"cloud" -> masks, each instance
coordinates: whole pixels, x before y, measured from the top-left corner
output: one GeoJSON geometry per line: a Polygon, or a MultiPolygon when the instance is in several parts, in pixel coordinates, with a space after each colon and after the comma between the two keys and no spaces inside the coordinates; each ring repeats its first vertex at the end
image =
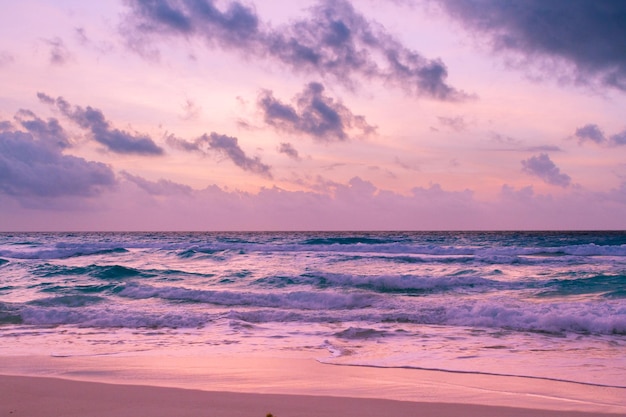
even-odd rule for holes
{"type": "Polygon", "coordinates": [[[59,148],[64,148],[71,147],[67,135],[57,119],[51,118],[45,121],[35,115],[32,111],[22,109],[17,112],[15,119],[19,124],[37,139],[43,141],[54,142],[59,148]]]}
{"type": "Polygon", "coordinates": [[[354,128],[360,135],[367,135],[374,132],[375,128],[369,125],[363,116],[355,115],[344,105],[330,97],[324,95],[324,87],[321,83],[312,82],[307,85],[302,92],[294,98],[295,107],[284,103],[273,97],[273,92],[265,90],[261,93],[257,104],[263,113],[266,123],[286,132],[291,133],[304,133],[319,141],[326,142],[349,140],[350,136],[348,132],[354,128]]]}
{"type": "Polygon", "coordinates": [[[297,150],[289,143],[281,143],[278,149],[279,153],[284,153],[292,159],[297,160],[297,161],[301,159],[297,150]]]}
{"type": "Polygon", "coordinates": [[[50,47],[49,54],[49,60],[51,64],[56,65],[63,65],[68,62],[71,58],[71,54],[65,45],[62,39],[58,37],[51,39],[44,39],[44,42],[50,47]]]}
{"type": "MultiPolygon", "coordinates": [[[[479,201],[471,190],[448,190],[436,184],[414,188],[410,194],[401,194],[378,187],[366,179],[355,177],[345,183],[331,182],[318,177],[319,187],[310,191],[289,191],[277,187],[263,188],[257,193],[227,190],[212,184],[205,189],[179,193],[167,186],[131,175],[132,180],[121,181],[115,189],[95,199],[81,200],[91,206],[89,210],[77,210],[74,205],[54,210],[49,209],[50,204],[41,204],[33,210],[15,205],[11,198],[4,199],[0,207],[0,229],[25,230],[93,230],[95,224],[101,230],[190,230],[433,230],[589,230],[608,229],[621,230],[626,227],[626,220],[623,215],[626,205],[626,182],[606,193],[587,191],[572,186],[568,192],[555,195],[535,193],[532,187],[517,189],[504,184],[500,195],[489,201],[479,201]],[[67,209],[73,210],[68,217],[67,209]]],[[[46,198],[45,203],[57,202],[46,198]]]]}
{"type": "Polygon", "coordinates": [[[75,27],[74,30],[74,36],[77,41],[84,47],[89,47],[101,54],[105,54],[109,53],[114,50],[113,44],[107,41],[103,41],[95,42],[88,36],[85,28],[81,27],[75,27]]]}
{"type": "Polygon", "coordinates": [[[170,146],[189,152],[197,152],[205,154],[209,151],[216,152],[225,156],[229,159],[236,165],[244,170],[263,176],[267,178],[272,178],[271,167],[261,162],[260,157],[248,157],[240,147],[237,138],[212,132],[211,134],[205,134],[201,136],[193,141],[189,141],[171,136],[166,139],[170,146]]]}
{"type": "Polygon", "coordinates": [[[461,132],[467,130],[467,124],[462,116],[458,116],[456,117],[438,117],[440,124],[453,130],[457,132],[461,132]]]}
{"type": "Polygon", "coordinates": [[[561,172],[559,168],[553,163],[547,154],[539,154],[538,156],[534,156],[526,160],[522,160],[523,171],[529,174],[540,178],[546,183],[563,187],[568,187],[571,182],[571,178],[566,174],[561,172]]]}
{"type": "Polygon", "coordinates": [[[124,179],[135,184],[146,192],[151,195],[158,196],[180,194],[184,194],[188,195],[192,192],[192,188],[186,185],[177,183],[164,179],[160,179],[156,182],[150,181],[138,176],[133,175],[125,171],[120,172],[120,173],[124,179]]]}
{"type": "Polygon", "coordinates": [[[611,135],[607,137],[599,126],[595,124],[588,124],[577,129],[574,135],[578,139],[580,144],[587,142],[592,142],[599,145],[616,146],[626,145],[626,130],[616,134],[611,135]]]}
{"type": "Polygon", "coordinates": [[[18,197],[57,197],[72,196],[89,197],[97,195],[104,189],[113,187],[116,183],[114,174],[110,167],[102,163],[87,161],[82,158],[61,154],[64,146],[60,146],[56,137],[46,137],[44,132],[38,131],[36,136],[30,133],[16,131],[0,132],[0,193],[18,197]]]}
{"type": "Polygon", "coordinates": [[[149,136],[133,134],[118,129],[112,128],[110,122],[106,120],[102,112],[98,109],[88,106],[84,108],[77,106],[72,107],[66,100],[61,97],[55,99],[43,93],[37,93],[39,100],[47,104],[55,105],[61,112],[65,116],[82,128],[90,131],[92,139],[105,146],[109,151],[121,154],[160,155],[164,153],[162,148],[157,145],[149,136]]]}
{"type": "Polygon", "coordinates": [[[9,53],[10,52],[4,50],[0,50],[0,67],[6,66],[14,61],[14,59],[13,55],[9,53]]]}
{"type": "Polygon", "coordinates": [[[159,53],[151,45],[152,36],[173,36],[186,39],[197,38],[203,39],[210,48],[216,46],[237,51],[249,57],[270,59],[297,72],[312,73],[330,77],[351,86],[356,84],[357,78],[378,80],[400,88],[404,91],[441,100],[457,100],[467,98],[466,94],[449,86],[446,81],[448,70],[440,59],[429,60],[396,40],[382,25],[367,20],[346,0],[322,0],[311,9],[309,19],[295,20],[288,24],[274,28],[260,20],[254,8],[232,0],[225,8],[219,9],[214,0],[129,0],[130,10],[123,25],[123,33],[132,49],[150,58],[155,58],[159,53]]]}
{"type": "Polygon", "coordinates": [[[579,140],[580,143],[587,141],[591,141],[597,144],[604,144],[607,140],[604,134],[600,128],[595,124],[588,124],[582,127],[581,127],[576,130],[575,135],[579,140]]]}
{"type": "Polygon", "coordinates": [[[554,145],[540,145],[538,146],[534,146],[525,148],[524,150],[528,152],[560,152],[564,151],[559,147],[554,145]]]}
{"type": "Polygon", "coordinates": [[[557,1],[531,0],[520,1],[482,0],[438,0],[449,14],[457,19],[471,31],[487,35],[495,51],[521,54],[529,62],[548,64],[556,60],[574,66],[574,82],[585,84],[592,81],[621,90],[626,92],[626,50],[623,43],[626,38],[626,3],[622,1],[606,0],[579,0],[557,1]]]}
{"type": "Polygon", "coordinates": [[[626,145],[626,130],[617,134],[611,135],[610,138],[610,142],[614,145],[620,146],[622,145],[626,145]]]}
{"type": "Polygon", "coordinates": [[[201,113],[202,109],[201,107],[197,105],[193,100],[187,99],[182,107],[183,115],[180,116],[182,120],[188,121],[197,120],[201,113]]]}

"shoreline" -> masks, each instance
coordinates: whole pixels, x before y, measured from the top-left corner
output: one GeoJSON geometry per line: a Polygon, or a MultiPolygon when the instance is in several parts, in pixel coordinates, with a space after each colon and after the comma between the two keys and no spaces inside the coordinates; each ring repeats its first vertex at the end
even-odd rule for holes
{"type": "Polygon", "coordinates": [[[74,415],[122,417],[126,415],[120,410],[106,414],[107,401],[120,402],[135,410],[134,414],[148,417],[199,416],[210,414],[228,416],[263,416],[272,412],[275,417],[290,416],[356,416],[385,414],[433,416],[626,416],[626,389],[589,386],[557,381],[530,380],[522,378],[475,374],[450,374],[446,372],[395,368],[377,368],[323,364],[311,358],[230,355],[196,356],[163,356],[134,354],[125,356],[91,356],[69,357],[33,356],[0,356],[0,409],[5,415],[37,417],[51,416],[45,408],[46,402],[59,402],[58,406],[64,410],[59,416],[72,416],[74,411],[93,405],[94,412],[74,415]],[[194,404],[222,404],[219,413],[199,412],[194,404]],[[31,402],[44,408],[20,412],[31,402]],[[189,397],[188,403],[174,400],[178,396],[189,397]],[[164,402],[157,407],[151,401],[156,399],[164,402]],[[272,409],[266,409],[272,404],[278,404],[272,409]]]}

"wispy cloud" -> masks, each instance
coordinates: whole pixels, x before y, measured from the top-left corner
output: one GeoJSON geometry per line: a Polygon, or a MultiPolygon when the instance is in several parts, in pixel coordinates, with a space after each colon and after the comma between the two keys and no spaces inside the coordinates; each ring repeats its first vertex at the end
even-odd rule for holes
{"type": "Polygon", "coordinates": [[[48,45],[49,49],[49,62],[54,65],[64,65],[70,60],[72,55],[65,45],[64,41],[60,37],[56,37],[52,39],[44,39],[44,42],[48,45]]]}
{"type": "Polygon", "coordinates": [[[298,151],[294,148],[292,144],[288,143],[281,143],[279,147],[278,148],[279,153],[281,153],[285,154],[292,159],[296,160],[297,161],[302,159],[299,155],[298,151]]]}
{"type": "Polygon", "coordinates": [[[439,116],[438,119],[441,125],[457,132],[461,132],[467,130],[467,123],[462,116],[451,117],[447,117],[439,116]]]}
{"type": "Polygon", "coordinates": [[[239,145],[237,138],[213,132],[209,134],[204,134],[193,141],[189,141],[171,136],[167,138],[168,144],[175,148],[190,152],[198,152],[204,154],[210,152],[214,152],[225,156],[242,169],[268,178],[272,178],[271,167],[261,161],[259,157],[248,157],[239,145]]]}
{"type": "Polygon", "coordinates": [[[164,153],[162,148],[157,145],[149,136],[130,133],[125,131],[113,128],[102,112],[98,109],[88,106],[85,108],[78,106],[72,107],[66,100],[61,97],[53,98],[43,93],[38,93],[37,96],[44,103],[56,106],[62,114],[82,128],[88,130],[92,139],[105,146],[107,150],[120,154],[160,155],[164,153]]]}
{"type": "Polygon", "coordinates": [[[324,88],[322,84],[313,82],[308,84],[301,93],[294,98],[295,107],[284,103],[274,97],[271,91],[266,90],[261,93],[257,104],[263,113],[266,123],[280,130],[290,133],[306,134],[319,141],[327,142],[348,140],[353,129],[360,135],[364,136],[374,132],[375,128],[367,123],[363,116],[355,115],[343,104],[324,94],[324,88]]]}
{"type": "Polygon", "coordinates": [[[151,195],[158,196],[163,196],[179,194],[183,194],[187,195],[192,192],[192,188],[186,185],[176,183],[172,181],[164,179],[161,179],[157,181],[150,181],[142,177],[131,174],[125,171],[121,171],[121,176],[128,181],[133,183],[151,195]]]}
{"type": "Polygon", "coordinates": [[[295,20],[288,24],[274,28],[260,19],[253,7],[233,0],[220,10],[214,0],[129,0],[130,9],[123,26],[123,33],[132,49],[153,58],[159,52],[152,47],[151,38],[162,36],[174,36],[186,39],[201,38],[209,45],[234,50],[249,56],[274,60],[297,72],[314,73],[332,78],[351,86],[356,85],[357,79],[375,79],[402,89],[408,92],[441,100],[457,100],[467,98],[466,94],[448,85],[446,80],[448,73],[447,66],[439,59],[428,59],[408,48],[395,38],[381,25],[366,19],[346,0],[323,0],[310,9],[310,15],[307,19],[295,20]]]}
{"type": "Polygon", "coordinates": [[[4,50],[0,50],[0,67],[6,66],[14,61],[14,56],[10,53],[9,52],[4,50]]]}

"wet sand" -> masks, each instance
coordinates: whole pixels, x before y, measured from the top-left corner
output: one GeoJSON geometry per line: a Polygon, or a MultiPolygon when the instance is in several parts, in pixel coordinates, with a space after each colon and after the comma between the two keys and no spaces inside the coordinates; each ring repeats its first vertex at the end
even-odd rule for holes
{"type": "Polygon", "coordinates": [[[603,415],[626,416],[626,389],[598,387],[555,381],[406,369],[389,369],[325,365],[309,359],[262,357],[157,357],[138,356],[85,357],[42,357],[22,356],[0,357],[0,397],[0,416],[50,417],[55,416],[109,417],[261,416],[271,413],[276,417],[317,416],[334,417],[397,415],[418,415],[422,417],[470,416],[594,416],[603,415]]]}

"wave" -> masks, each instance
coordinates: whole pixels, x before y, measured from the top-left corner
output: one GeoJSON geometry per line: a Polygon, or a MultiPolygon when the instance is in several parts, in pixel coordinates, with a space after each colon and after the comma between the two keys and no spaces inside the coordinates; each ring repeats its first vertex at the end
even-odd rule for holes
{"type": "Polygon", "coordinates": [[[158,298],[173,301],[208,303],[223,306],[242,306],[269,307],[289,309],[315,310],[319,309],[342,310],[368,307],[372,305],[374,297],[368,294],[360,293],[347,293],[308,291],[280,292],[245,292],[191,289],[180,287],[156,287],[145,285],[129,285],[117,295],[135,299],[158,298]]]}
{"type": "Polygon", "coordinates": [[[32,250],[32,249],[20,251],[12,250],[0,250],[0,256],[16,259],[63,259],[75,257],[114,254],[126,253],[128,250],[121,247],[107,248],[101,248],[97,246],[92,246],[87,244],[79,247],[62,247],[37,250],[32,250]]]}
{"type": "Polygon", "coordinates": [[[0,302],[0,325],[20,324],[24,323],[18,306],[12,304],[0,302]]]}
{"type": "Polygon", "coordinates": [[[218,318],[209,314],[203,314],[188,312],[184,314],[175,311],[167,312],[140,311],[127,309],[120,306],[116,308],[99,308],[93,307],[77,308],[56,306],[52,307],[29,306],[22,309],[19,316],[21,323],[30,325],[49,326],[72,325],[82,327],[107,328],[196,328],[201,327],[218,318]]]}
{"type": "Polygon", "coordinates": [[[229,257],[252,252],[264,253],[301,252],[340,254],[366,254],[370,256],[390,256],[390,261],[404,263],[437,261],[464,262],[473,261],[495,263],[535,262],[551,262],[570,257],[626,257],[626,233],[611,237],[610,233],[585,235],[555,234],[550,240],[529,234],[519,237],[515,234],[419,233],[412,234],[368,233],[354,233],[332,234],[316,233],[290,234],[286,233],[264,234],[244,233],[231,236],[227,234],[136,234],[121,234],[94,236],[88,234],[39,236],[42,240],[38,242],[32,239],[20,241],[24,245],[14,245],[10,241],[0,247],[0,257],[11,259],[60,259],[85,256],[126,254],[131,249],[153,252],[174,252],[178,257],[183,259],[201,256],[229,257]],[[60,242],[55,239],[67,239],[60,242]]]}
{"type": "Polygon", "coordinates": [[[518,288],[523,284],[517,283],[508,283],[475,276],[453,276],[433,277],[414,275],[363,275],[320,273],[310,273],[295,277],[288,277],[289,282],[297,284],[311,284],[323,288],[331,287],[364,289],[384,293],[392,293],[396,292],[407,293],[431,293],[436,292],[478,290],[509,289],[518,288]]]}
{"type": "Polygon", "coordinates": [[[538,293],[537,297],[556,297],[578,295],[596,294],[611,298],[621,298],[626,296],[626,275],[598,275],[585,278],[551,280],[546,283],[547,289],[538,293]]]}
{"type": "Polygon", "coordinates": [[[367,245],[397,243],[399,239],[395,238],[391,239],[387,238],[363,236],[357,236],[351,235],[349,236],[342,236],[320,237],[311,238],[304,240],[301,244],[305,246],[309,246],[322,245],[326,246],[331,245],[367,245]]]}
{"type": "Polygon", "coordinates": [[[517,301],[498,299],[487,301],[463,301],[453,305],[448,301],[389,304],[385,301],[362,294],[330,294],[322,292],[300,292],[276,294],[223,291],[207,291],[176,288],[157,288],[145,286],[129,286],[117,295],[134,300],[157,298],[173,303],[189,302],[211,305],[219,308],[204,308],[200,305],[193,308],[181,308],[174,304],[141,304],[113,301],[106,297],[78,295],[48,297],[21,304],[0,304],[0,324],[59,325],[72,325],[102,327],[202,327],[211,322],[222,319],[251,323],[299,323],[301,331],[306,332],[307,323],[362,323],[328,335],[346,339],[373,338],[390,336],[395,333],[364,327],[364,323],[379,323],[388,329],[400,330],[399,326],[410,330],[413,326],[432,325],[456,328],[488,329],[498,331],[536,333],[560,337],[567,334],[626,336],[626,311],[622,304],[604,300],[592,306],[578,303],[533,303],[521,304],[517,301]]]}
{"type": "Polygon", "coordinates": [[[94,264],[83,267],[76,267],[60,265],[53,265],[45,263],[33,270],[33,274],[43,277],[67,276],[80,275],[89,276],[102,279],[121,279],[133,277],[153,277],[155,274],[120,265],[96,265],[94,264]]]}
{"type": "Polygon", "coordinates": [[[369,339],[383,337],[390,335],[391,332],[368,328],[350,327],[342,331],[334,333],[333,336],[343,339],[356,340],[369,339]]]}
{"type": "Polygon", "coordinates": [[[82,295],[63,295],[65,296],[48,297],[30,301],[26,304],[30,305],[46,307],[66,306],[67,307],[82,307],[93,304],[102,302],[106,299],[98,296],[82,295]]]}
{"type": "Polygon", "coordinates": [[[532,303],[522,304],[518,301],[498,300],[468,303],[447,307],[441,324],[485,328],[497,328],[523,331],[555,334],[570,333],[618,335],[626,335],[626,310],[621,303],[607,302],[599,302],[592,304],[570,302],[552,303],[548,304],[542,303],[536,304],[532,303]]]}

